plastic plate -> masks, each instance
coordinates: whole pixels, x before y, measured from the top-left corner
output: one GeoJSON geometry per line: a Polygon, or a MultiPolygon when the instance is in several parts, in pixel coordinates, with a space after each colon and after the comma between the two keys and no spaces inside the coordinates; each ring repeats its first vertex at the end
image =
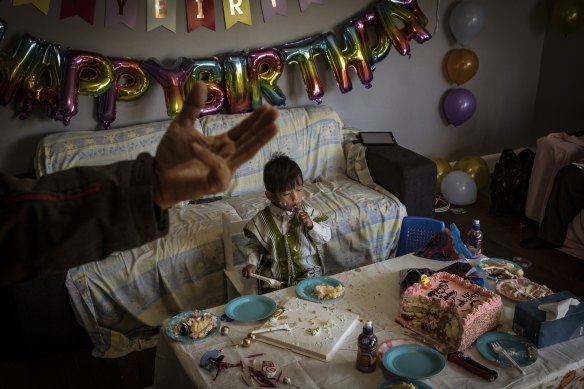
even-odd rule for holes
{"type": "Polygon", "coordinates": [[[230,301],[225,307],[225,313],[231,320],[246,322],[262,320],[272,315],[276,310],[276,304],[274,300],[266,296],[260,295],[248,295],[244,296],[241,296],[230,301]]]}
{"type": "MultiPolygon", "coordinates": [[[[176,341],[179,341],[185,343],[191,343],[207,339],[215,335],[219,330],[221,326],[221,320],[216,316],[211,314],[216,321],[215,327],[208,333],[204,336],[194,339],[189,336],[181,335],[179,332],[179,326],[182,321],[187,319],[193,315],[194,311],[186,311],[176,315],[166,322],[165,327],[165,332],[168,337],[176,341]]],[[[205,311],[199,311],[203,313],[205,311]]]]}
{"type": "Polygon", "coordinates": [[[344,291],[339,297],[332,299],[320,299],[314,292],[314,288],[319,285],[326,285],[330,286],[335,287],[339,285],[344,285],[340,281],[334,278],[330,277],[314,277],[312,278],[308,278],[303,280],[297,284],[295,289],[298,296],[303,299],[314,302],[328,302],[332,301],[337,300],[343,297],[344,291]]]}
{"type": "Polygon", "coordinates": [[[493,331],[484,334],[479,337],[476,342],[476,346],[481,355],[488,360],[504,366],[511,367],[511,363],[503,355],[495,353],[492,348],[491,343],[498,342],[517,363],[519,365],[523,367],[533,364],[538,359],[538,352],[536,346],[528,340],[522,337],[503,332],[493,331]]]}
{"type": "Polygon", "coordinates": [[[400,377],[412,380],[417,380],[426,379],[439,373],[445,366],[445,359],[443,355],[434,349],[422,345],[406,344],[407,345],[397,346],[389,349],[383,356],[382,362],[384,367],[392,373],[400,377]]]}

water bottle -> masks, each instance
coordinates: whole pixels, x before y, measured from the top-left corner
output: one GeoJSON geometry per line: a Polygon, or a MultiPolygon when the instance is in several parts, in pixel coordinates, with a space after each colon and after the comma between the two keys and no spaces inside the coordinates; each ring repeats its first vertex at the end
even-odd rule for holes
{"type": "Polygon", "coordinates": [[[373,332],[372,320],[367,320],[363,328],[363,332],[358,337],[358,350],[356,364],[357,369],[363,372],[373,372],[377,366],[377,357],[376,353],[377,349],[377,337],[373,332]]]}
{"type": "Polygon", "coordinates": [[[481,251],[481,247],[483,238],[483,234],[480,227],[480,220],[476,219],[478,220],[474,220],[472,228],[469,231],[467,235],[467,246],[472,256],[472,258],[476,258],[480,257],[481,251]]]}

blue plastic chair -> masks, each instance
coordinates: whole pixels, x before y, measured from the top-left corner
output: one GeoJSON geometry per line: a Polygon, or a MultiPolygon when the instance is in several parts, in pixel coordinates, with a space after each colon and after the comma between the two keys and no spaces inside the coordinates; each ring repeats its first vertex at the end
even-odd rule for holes
{"type": "Polygon", "coordinates": [[[436,219],[424,217],[411,216],[407,216],[402,219],[402,221],[396,256],[399,256],[414,252],[425,245],[429,240],[437,234],[445,231],[445,222],[436,219]]]}

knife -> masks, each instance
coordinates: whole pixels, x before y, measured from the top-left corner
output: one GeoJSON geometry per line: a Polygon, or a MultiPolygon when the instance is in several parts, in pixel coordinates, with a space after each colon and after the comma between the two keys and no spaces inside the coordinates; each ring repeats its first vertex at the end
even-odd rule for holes
{"type": "Polygon", "coordinates": [[[464,355],[461,351],[449,353],[447,357],[448,361],[452,362],[459,365],[466,370],[487,380],[491,382],[498,378],[498,373],[481,364],[469,357],[464,356],[464,355]]]}
{"type": "Polygon", "coordinates": [[[469,357],[464,356],[462,352],[458,351],[445,350],[444,347],[437,344],[432,340],[424,337],[413,331],[407,334],[417,340],[418,340],[442,353],[447,353],[447,360],[460,366],[466,370],[491,382],[498,378],[498,373],[495,371],[483,365],[469,357]]]}

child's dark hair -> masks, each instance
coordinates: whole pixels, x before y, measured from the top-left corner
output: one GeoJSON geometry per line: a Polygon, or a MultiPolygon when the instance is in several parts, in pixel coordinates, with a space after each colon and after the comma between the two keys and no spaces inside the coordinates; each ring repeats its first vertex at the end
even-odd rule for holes
{"type": "Polygon", "coordinates": [[[282,192],[293,188],[297,185],[303,183],[303,177],[302,172],[298,164],[283,153],[274,153],[271,158],[266,164],[264,170],[263,177],[265,189],[273,193],[282,192]]]}

